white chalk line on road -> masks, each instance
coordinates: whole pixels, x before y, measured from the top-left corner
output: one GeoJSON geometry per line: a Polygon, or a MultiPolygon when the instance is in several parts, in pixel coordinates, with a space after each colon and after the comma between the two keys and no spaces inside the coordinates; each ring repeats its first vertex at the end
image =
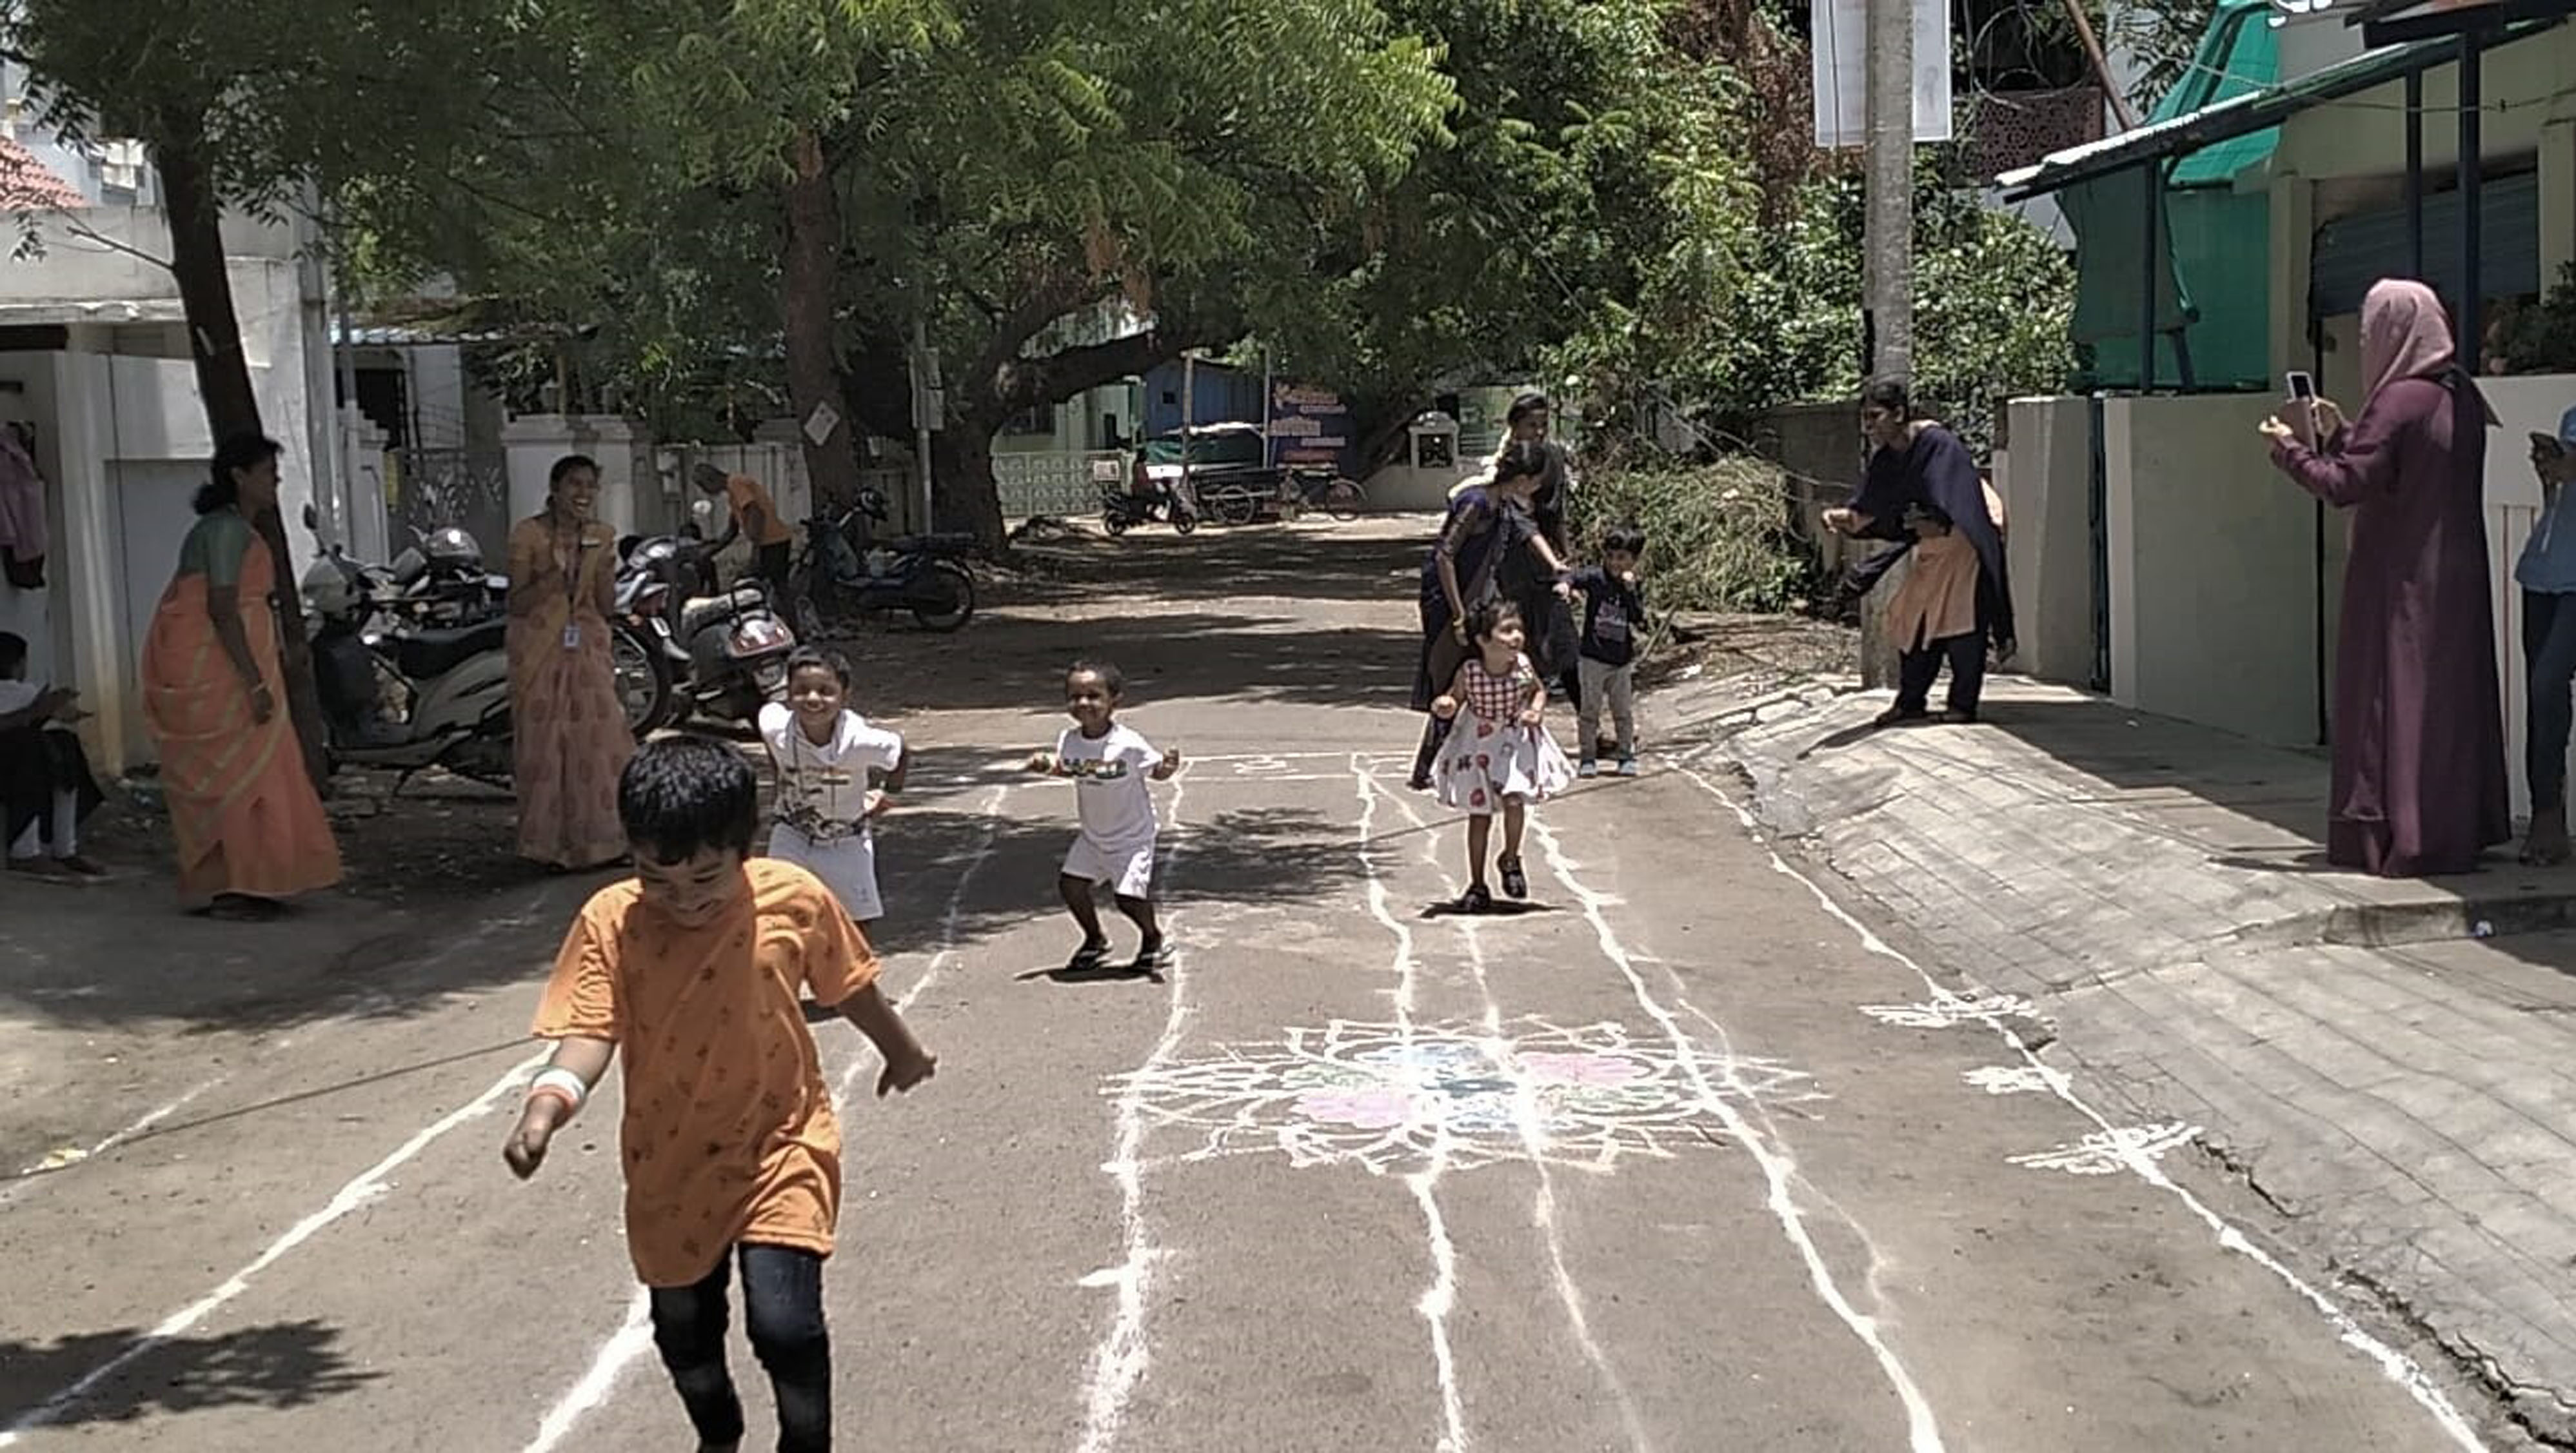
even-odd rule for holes
{"type": "MultiPolygon", "coordinates": [[[[1170,952],[1168,1007],[1163,1029],[1142,1064],[1126,1077],[1114,1114],[1113,1156],[1102,1167],[1118,1187],[1122,1251],[1120,1262],[1084,1278],[1082,1286],[1116,1288],[1116,1309],[1110,1325],[1094,1349],[1084,1391],[1085,1418],[1078,1453],[1106,1453],[1122,1431],[1129,1402],[1150,1366],[1150,1345],[1146,1330],[1146,1294],[1154,1265],[1164,1253],[1152,1244],[1144,1212],[1144,1180],[1148,1170],[1143,1154],[1146,1131],[1142,1087],[1170,1064],[1179,1047],[1191,1013],[1187,997],[1189,955],[1173,925],[1161,923],[1170,952]]],[[[1175,776],[1167,812],[1172,844],[1160,870],[1174,880],[1188,844],[1182,811],[1189,779],[1175,776]]],[[[1157,898],[1169,901],[1158,885],[1157,898]]]]}
{"type": "Polygon", "coordinates": [[[122,1352],[9,1424],[0,1434],[0,1449],[14,1445],[23,1433],[52,1422],[108,1378],[185,1333],[247,1290],[252,1279],[327,1227],[384,1192],[388,1176],[448,1132],[491,1111],[513,1089],[519,1087],[546,1055],[541,1052],[515,1064],[476,1098],[420,1130],[376,1164],[344,1185],[323,1207],[299,1221],[258,1256],[196,1302],[169,1317],[122,1352]]]}
{"type": "MultiPolygon", "coordinates": [[[[53,1422],[107,1378],[184,1333],[246,1291],[251,1280],[324,1229],[387,1190],[386,1177],[450,1131],[487,1112],[546,1057],[542,1051],[516,1064],[472,1101],[423,1128],[379,1162],[343,1186],[322,1208],[304,1218],[270,1244],[260,1255],[198,1301],[173,1314],[125,1350],[0,1429],[0,1449],[15,1445],[22,1433],[53,1422]]],[[[472,952],[495,934],[523,925],[524,914],[488,922],[441,956],[472,952]]],[[[217,1077],[119,1133],[128,1138],[138,1135],[225,1077],[217,1077]]]]}
{"type": "MultiPolygon", "coordinates": [[[[634,1290],[620,1327],[602,1344],[585,1372],[548,1412],[522,1453],[553,1453],[583,1418],[607,1401],[626,1370],[651,1347],[650,1291],[640,1286],[634,1290]]],[[[982,810],[983,828],[955,882],[942,919],[941,946],[915,982],[895,1001],[898,1011],[908,1009],[955,958],[958,929],[968,888],[992,853],[997,843],[1000,811],[1012,784],[991,787],[982,810]]],[[[876,1060],[860,1052],[832,1086],[836,1103],[848,1099],[861,1073],[876,1060]]]]}
{"type": "MultiPolygon", "coordinates": [[[[1566,1260],[1555,1183],[1544,1127],[1538,1118],[1533,1084],[1515,1074],[1515,1127],[1536,1178],[1531,1215],[1547,1255],[1554,1289],[1575,1342],[1615,1402],[1631,1447],[1651,1453],[1656,1445],[1630,1393],[1607,1352],[1591,1329],[1585,1297],[1566,1260]]],[[[1461,922],[1472,978],[1482,1006],[1486,1051],[1496,1064],[1512,1063],[1512,1050],[1504,1034],[1500,1005],[1493,992],[1478,924],[1470,918],[1461,922]]],[[[1440,837],[1408,798],[1397,798],[1407,818],[1423,834],[1425,858],[1438,870],[1440,837]]]]}
{"type": "MultiPolygon", "coordinates": [[[[1703,1104],[1753,1156],[1767,1183],[1766,1203],[1785,1238],[1805,1263],[1814,1293],[1867,1349],[1906,1410],[1911,1453],[1943,1453],[1944,1443],[1932,1408],[1911,1374],[1884,1337],[1876,1316],[1853,1305],[1810,1231],[1793,1187],[1803,1178],[1785,1140],[1765,1133],[1710,1081],[1701,1055],[1680,1020],[1649,989],[1604,911],[1609,900],[1583,882],[1555,835],[1533,816],[1531,828],[1558,879],[1578,898],[1604,957],[1625,978],[1639,1007],[1662,1027],[1703,1104]]],[[[1756,1095],[1731,1057],[1720,1061],[1727,1086],[1742,1101],[1753,1102],[1756,1095]]]]}
{"type": "MultiPolygon", "coordinates": [[[[2104,1146],[2142,1181],[2172,1196],[2216,1236],[2219,1246],[2246,1258],[2278,1280],[2323,1317],[2342,1343],[2365,1356],[2430,1414],[2456,1446],[2471,1453],[2488,1453],[2486,1442],[2419,1363],[2370,1333],[2349,1313],[2287,1265],[2254,1243],[2242,1230],[2164,1172],[2156,1160],[2118,1135],[2112,1122],[2073,1088],[2070,1077],[2054,1070],[2002,1016],[1987,1012],[1963,1013],[1964,1021],[1986,1024],[2030,1068],[2039,1072],[2050,1093],[2102,1132],[2104,1146]]],[[[1826,912],[1855,935],[1865,952],[1894,961],[1914,974],[1939,1004],[1964,1003],[1909,955],[1882,939],[1809,875],[1791,864],[1763,837],[1759,821],[1743,804],[1696,768],[1677,763],[1680,773],[1724,806],[1767,853],[1773,870],[1804,886],[1826,912]]]]}
{"type": "MultiPolygon", "coordinates": [[[[1535,1175],[1531,1217],[1548,1259],[1553,1287],[1574,1341],[1615,1402],[1631,1447],[1651,1453],[1656,1445],[1627,1386],[1591,1328],[1585,1296],[1568,1263],[1563,1240],[1554,1174],[1545,1129],[1539,1118],[1534,1084],[1515,1072],[1513,1101],[1516,1132],[1535,1175]]],[[[1479,925],[1471,918],[1460,921],[1471,975],[1481,1005],[1485,1052],[1496,1065],[1513,1064],[1513,1049],[1503,1030],[1501,1007],[1493,992],[1479,925]]],[[[1391,795],[1424,842],[1424,856],[1437,872],[1440,862],[1440,836],[1408,797],[1391,795]]]]}
{"type": "MultiPolygon", "coordinates": [[[[1428,1165],[1404,1178],[1423,1219],[1432,1280],[1415,1304],[1428,1329],[1444,1430],[1436,1446],[1440,1453],[1465,1453],[1469,1441],[1449,1322],[1456,1303],[1456,1253],[1437,1199],[1438,1184],[1448,1169],[1449,1141],[1445,1123],[1436,1130],[1428,1165]]],[[[1400,1041],[1409,1048],[1414,1038],[1413,1014],[1418,963],[1412,929],[1394,914],[1384,878],[1371,851],[1380,790],[1356,753],[1351,756],[1349,776],[1361,804],[1355,851],[1364,872],[1370,914],[1392,935],[1398,982],[1390,997],[1400,1041]]]]}

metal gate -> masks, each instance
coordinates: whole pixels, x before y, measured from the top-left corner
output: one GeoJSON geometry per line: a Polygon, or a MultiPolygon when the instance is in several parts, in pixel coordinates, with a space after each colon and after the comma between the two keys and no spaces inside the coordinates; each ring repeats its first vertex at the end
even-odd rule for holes
{"type": "Polygon", "coordinates": [[[464,449],[406,448],[386,452],[393,476],[390,482],[393,552],[398,553],[422,535],[450,525],[466,530],[481,547],[489,568],[506,569],[507,537],[510,529],[508,472],[504,455],[464,449]]]}

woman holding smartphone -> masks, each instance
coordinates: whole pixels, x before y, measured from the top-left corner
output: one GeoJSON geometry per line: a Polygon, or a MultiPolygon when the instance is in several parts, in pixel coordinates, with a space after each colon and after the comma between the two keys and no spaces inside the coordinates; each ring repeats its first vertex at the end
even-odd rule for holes
{"type": "Polygon", "coordinates": [[[2576,606],[2576,519],[2560,519],[2566,484],[2576,477],[2576,408],[2563,415],[2557,434],[2531,434],[2531,459],[2542,490],[2543,509],[2517,563],[2515,575],[2522,592],[2524,658],[2527,672],[2526,769],[2532,804],[2530,828],[2521,857],[2524,863],[2546,866],[2565,862],[2571,854],[2564,781],[2572,722],[2576,719],[2576,606]]]}
{"type": "Polygon", "coordinates": [[[2472,872],[2486,848],[2509,841],[2511,832],[2483,499],[2485,434],[2495,421],[2475,383],[2459,368],[2447,318],[2435,294],[2420,282],[2385,280],[2372,287],[2363,305],[2360,352],[2366,396],[2350,422],[2324,399],[2289,411],[2303,415],[2304,430],[2276,416],[2262,424],[2277,468],[2322,502],[2350,512],[2350,547],[2341,607],[2330,731],[2333,766],[2327,850],[2330,863],[2392,878],[2472,872]]]}

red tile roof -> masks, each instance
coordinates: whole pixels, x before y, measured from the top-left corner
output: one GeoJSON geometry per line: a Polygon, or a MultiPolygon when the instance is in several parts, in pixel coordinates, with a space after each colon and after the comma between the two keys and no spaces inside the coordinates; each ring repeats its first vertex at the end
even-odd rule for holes
{"type": "Polygon", "coordinates": [[[0,211],[20,211],[54,209],[79,209],[88,205],[83,195],[15,140],[0,134],[0,211]]]}

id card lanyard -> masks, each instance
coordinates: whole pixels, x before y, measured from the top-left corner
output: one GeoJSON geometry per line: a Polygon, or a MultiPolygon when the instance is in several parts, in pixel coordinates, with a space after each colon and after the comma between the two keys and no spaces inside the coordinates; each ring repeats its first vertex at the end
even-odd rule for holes
{"type": "Polygon", "coordinates": [[[567,574],[567,618],[563,634],[563,650],[578,651],[582,643],[582,632],[577,616],[581,579],[586,558],[587,543],[586,530],[577,524],[572,564],[567,574]]]}

